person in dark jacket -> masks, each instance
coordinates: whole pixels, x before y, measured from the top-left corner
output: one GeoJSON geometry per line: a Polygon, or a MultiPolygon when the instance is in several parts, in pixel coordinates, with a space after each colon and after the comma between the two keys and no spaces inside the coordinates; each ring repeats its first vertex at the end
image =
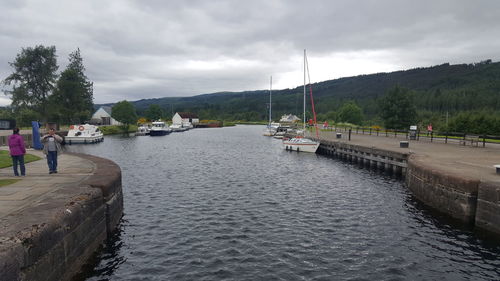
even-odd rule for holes
{"type": "Polygon", "coordinates": [[[17,167],[20,166],[20,172],[21,176],[25,176],[25,171],[24,156],[26,152],[25,145],[23,137],[19,135],[19,128],[13,129],[13,134],[8,137],[8,143],[10,154],[12,158],[14,174],[15,176],[19,176],[19,173],[17,167]]]}
{"type": "Polygon", "coordinates": [[[49,170],[49,174],[57,173],[57,160],[58,154],[62,153],[62,149],[61,144],[63,140],[59,135],[55,134],[55,129],[51,128],[48,134],[45,135],[40,139],[44,146],[43,149],[44,154],[46,154],[49,170]]]}

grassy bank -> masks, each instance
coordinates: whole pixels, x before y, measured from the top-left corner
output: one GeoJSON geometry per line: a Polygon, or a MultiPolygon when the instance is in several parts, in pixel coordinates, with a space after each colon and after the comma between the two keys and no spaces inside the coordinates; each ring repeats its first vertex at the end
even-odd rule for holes
{"type": "MultiPolygon", "coordinates": [[[[0,168],[4,168],[12,166],[12,159],[8,151],[2,150],[0,152],[0,168]]],[[[26,164],[27,163],[35,161],[42,159],[41,158],[37,156],[29,154],[26,154],[24,158],[26,164]]]]}
{"type": "Polygon", "coordinates": [[[124,131],[123,126],[113,125],[109,125],[111,126],[100,126],[99,128],[103,133],[105,135],[121,134],[126,133],[132,133],[137,131],[137,126],[135,125],[130,125],[128,129],[128,131],[124,131]]]}
{"type": "Polygon", "coordinates": [[[16,182],[20,181],[20,179],[0,179],[0,187],[12,184],[16,182]]]}

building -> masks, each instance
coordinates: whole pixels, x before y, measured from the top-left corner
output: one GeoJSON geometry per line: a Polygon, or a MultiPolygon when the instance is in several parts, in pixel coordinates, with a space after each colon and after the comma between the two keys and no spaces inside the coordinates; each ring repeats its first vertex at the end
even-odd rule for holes
{"type": "Polygon", "coordinates": [[[296,115],[289,114],[285,114],[284,116],[283,114],[280,120],[280,122],[287,123],[292,123],[300,121],[300,117],[299,119],[296,115]]]}
{"type": "Polygon", "coordinates": [[[198,124],[199,122],[199,118],[196,114],[187,112],[176,112],[174,116],[172,118],[172,124],[182,125],[184,126],[189,124],[193,125],[193,126],[198,124]]]}
{"type": "Polygon", "coordinates": [[[92,116],[90,122],[91,124],[100,125],[120,125],[123,124],[119,122],[113,118],[111,116],[112,109],[108,106],[101,106],[92,116]]]}

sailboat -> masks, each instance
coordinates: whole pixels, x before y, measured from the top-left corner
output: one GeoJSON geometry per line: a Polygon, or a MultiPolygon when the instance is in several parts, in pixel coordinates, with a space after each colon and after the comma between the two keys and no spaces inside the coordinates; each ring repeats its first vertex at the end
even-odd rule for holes
{"type": "Polygon", "coordinates": [[[270,78],[269,103],[269,121],[267,126],[263,134],[265,136],[274,136],[279,126],[279,123],[273,123],[272,120],[272,103],[271,105],[272,99],[272,75],[270,78]]]}
{"type": "MultiPolygon", "coordinates": [[[[307,74],[309,74],[307,63],[306,49],[304,51],[304,84],[303,88],[304,96],[303,116],[303,120],[304,128],[303,126],[302,136],[299,135],[293,138],[289,139],[283,139],[283,149],[290,150],[300,152],[308,152],[315,153],[318,148],[320,144],[318,141],[315,141],[305,137],[306,125],[306,65],[307,67],[307,74]]],[[[314,122],[316,119],[314,108],[314,104],[312,98],[312,89],[310,88],[311,103],[313,110],[314,118],[314,122]]],[[[318,133],[316,130],[316,134],[318,135],[318,133]]],[[[315,125],[317,130],[316,123],[315,125]]]]}

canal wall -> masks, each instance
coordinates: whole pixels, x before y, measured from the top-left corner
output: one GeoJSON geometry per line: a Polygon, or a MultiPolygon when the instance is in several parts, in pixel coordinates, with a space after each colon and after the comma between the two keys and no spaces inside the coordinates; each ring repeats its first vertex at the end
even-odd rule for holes
{"type": "Polygon", "coordinates": [[[121,170],[116,164],[109,160],[84,154],[72,154],[92,161],[95,166],[94,173],[81,182],[62,186],[48,196],[9,216],[2,225],[0,231],[0,280],[33,280],[37,281],[48,280],[70,280],[78,272],[92,254],[99,248],[110,233],[116,229],[123,212],[123,199],[121,185],[121,170]]]}
{"type": "Polygon", "coordinates": [[[404,153],[348,143],[340,140],[336,141],[320,139],[315,139],[321,142],[318,153],[354,163],[362,166],[381,170],[404,177],[406,185],[415,197],[427,205],[441,212],[466,223],[474,225],[479,230],[485,230],[496,235],[500,234],[500,182],[482,182],[477,178],[463,174],[452,173],[445,167],[438,168],[430,166],[417,155],[413,153],[404,153]]]}

